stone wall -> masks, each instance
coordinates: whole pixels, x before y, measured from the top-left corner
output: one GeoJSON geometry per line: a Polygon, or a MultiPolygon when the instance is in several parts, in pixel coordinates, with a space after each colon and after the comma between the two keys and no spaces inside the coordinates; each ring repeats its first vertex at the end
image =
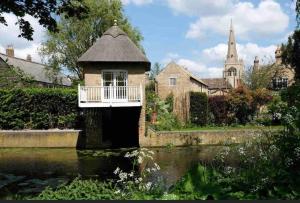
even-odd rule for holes
{"type": "Polygon", "coordinates": [[[147,138],[146,136],[145,141],[141,147],[161,147],[169,145],[176,146],[183,146],[206,145],[217,145],[227,143],[242,143],[248,140],[253,139],[257,135],[259,135],[263,132],[260,130],[226,130],[222,131],[218,130],[196,131],[180,131],[156,132],[151,129],[147,129],[147,138]]]}
{"type": "Polygon", "coordinates": [[[77,130],[25,130],[21,131],[0,131],[0,148],[57,148],[76,148],[79,143],[78,142],[80,135],[81,131],[77,130]]]}

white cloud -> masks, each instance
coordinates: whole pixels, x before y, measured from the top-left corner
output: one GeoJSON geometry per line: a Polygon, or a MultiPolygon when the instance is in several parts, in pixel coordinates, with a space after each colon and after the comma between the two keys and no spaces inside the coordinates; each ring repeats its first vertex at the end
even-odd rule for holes
{"type": "Polygon", "coordinates": [[[168,0],[168,6],[176,13],[182,13],[189,16],[211,15],[218,14],[222,14],[228,11],[232,7],[234,0],[183,0],[168,0]]]}
{"type": "MultiPolygon", "coordinates": [[[[200,77],[201,78],[215,78],[222,77],[224,62],[226,57],[227,51],[227,44],[222,43],[210,48],[208,48],[203,50],[200,55],[199,60],[193,60],[180,57],[178,54],[170,53],[165,58],[162,63],[165,65],[170,61],[174,61],[180,65],[183,66],[200,77]]],[[[253,43],[248,43],[246,44],[237,44],[237,48],[240,59],[243,59],[245,64],[245,68],[252,66],[255,56],[258,56],[260,59],[260,63],[263,64],[269,63],[274,61],[274,56],[277,45],[272,45],[263,47],[253,43]]]]}
{"type": "Polygon", "coordinates": [[[162,63],[164,67],[170,62],[173,61],[187,69],[191,72],[198,76],[200,77],[198,78],[203,78],[210,77],[208,78],[215,77],[221,77],[223,68],[209,67],[208,67],[204,64],[198,61],[196,61],[180,57],[178,54],[174,53],[168,53],[166,57],[163,59],[161,63],[162,63]]]}
{"type": "Polygon", "coordinates": [[[20,31],[18,27],[19,26],[14,24],[17,20],[16,17],[12,14],[3,14],[7,22],[8,26],[6,26],[2,24],[0,24],[0,49],[1,53],[5,53],[5,50],[6,46],[11,44],[14,46],[15,52],[15,56],[18,57],[25,59],[28,53],[29,54],[31,55],[33,60],[38,62],[42,61],[41,60],[38,54],[38,50],[37,50],[41,43],[44,38],[45,29],[40,25],[36,19],[30,16],[25,16],[25,19],[29,21],[34,30],[33,39],[33,41],[29,41],[23,38],[19,38],[20,31]]]}
{"type": "Polygon", "coordinates": [[[142,5],[149,4],[153,2],[153,0],[121,0],[124,5],[127,5],[132,3],[132,4],[140,6],[142,5]]]}
{"type": "Polygon", "coordinates": [[[234,5],[230,11],[223,15],[213,15],[200,17],[197,21],[191,24],[189,29],[186,35],[187,38],[196,39],[202,38],[207,35],[207,32],[211,32],[224,35],[228,35],[229,23],[232,18],[234,22],[235,32],[237,36],[244,38],[250,38],[271,36],[275,36],[285,31],[288,26],[289,20],[288,15],[284,13],[279,3],[272,0],[266,0],[259,3],[257,7],[249,2],[240,2],[234,5]]]}
{"type": "MultiPolygon", "coordinates": [[[[258,56],[261,60],[261,62],[266,63],[271,62],[274,58],[274,54],[277,46],[276,45],[272,45],[264,47],[258,45],[253,43],[248,43],[246,44],[237,44],[237,47],[239,58],[244,60],[245,66],[249,66],[253,65],[253,63],[255,56],[258,56]]],[[[208,63],[216,62],[222,66],[226,58],[227,50],[227,44],[219,44],[214,47],[205,49],[204,49],[202,53],[202,57],[200,57],[208,63]]]]}

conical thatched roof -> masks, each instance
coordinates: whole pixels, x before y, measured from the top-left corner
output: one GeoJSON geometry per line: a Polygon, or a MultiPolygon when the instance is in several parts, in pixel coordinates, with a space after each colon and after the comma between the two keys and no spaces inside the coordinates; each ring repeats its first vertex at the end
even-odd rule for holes
{"type": "Polygon", "coordinates": [[[78,60],[79,63],[108,62],[117,62],[144,63],[147,69],[150,70],[150,62],[142,52],[130,39],[124,31],[120,29],[117,25],[114,25],[103,34],[102,37],[97,40],[92,47],[89,48],[78,60]]]}

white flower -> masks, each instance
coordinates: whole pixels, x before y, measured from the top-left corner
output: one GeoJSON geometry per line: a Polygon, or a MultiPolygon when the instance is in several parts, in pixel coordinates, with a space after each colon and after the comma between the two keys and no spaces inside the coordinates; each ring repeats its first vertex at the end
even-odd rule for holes
{"type": "Polygon", "coordinates": [[[157,170],[160,170],[160,166],[156,163],[154,163],[155,166],[157,170]]]}
{"type": "Polygon", "coordinates": [[[152,184],[153,183],[150,182],[146,183],[145,188],[148,192],[151,188],[152,184]]]}
{"type": "Polygon", "coordinates": [[[143,162],[143,158],[140,156],[139,156],[137,162],[138,160],[139,165],[140,164],[143,162]]]}
{"type": "Polygon", "coordinates": [[[121,192],[122,191],[119,190],[115,191],[115,194],[120,194],[121,192]]]}
{"type": "Polygon", "coordinates": [[[120,168],[118,166],[113,173],[116,174],[118,174],[120,170],[120,168]]]}
{"type": "Polygon", "coordinates": [[[149,173],[152,171],[150,170],[152,169],[148,168],[145,170],[149,173]]]}
{"type": "Polygon", "coordinates": [[[134,176],[134,172],[133,171],[127,175],[130,177],[133,177],[134,176]]]}

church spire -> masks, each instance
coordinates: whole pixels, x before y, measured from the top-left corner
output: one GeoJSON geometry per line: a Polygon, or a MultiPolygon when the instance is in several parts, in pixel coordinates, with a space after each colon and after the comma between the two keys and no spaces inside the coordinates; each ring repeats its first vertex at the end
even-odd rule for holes
{"type": "Polygon", "coordinates": [[[236,43],[234,31],[232,20],[231,18],[231,20],[230,29],[228,45],[227,59],[227,63],[237,63],[238,61],[237,49],[236,48],[236,43]]]}

